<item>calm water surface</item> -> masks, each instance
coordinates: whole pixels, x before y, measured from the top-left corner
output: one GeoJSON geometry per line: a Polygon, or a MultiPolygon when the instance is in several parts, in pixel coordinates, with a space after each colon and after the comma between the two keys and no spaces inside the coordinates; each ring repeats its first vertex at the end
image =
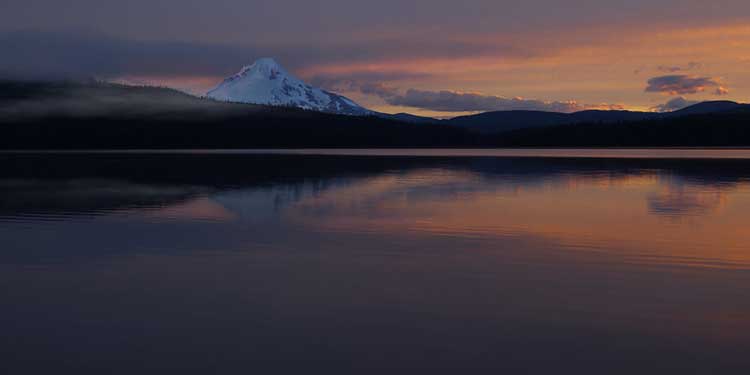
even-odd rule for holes
{"type": "Polygon", "coordinates": [[[629,150],[619,156],[593,150],[525,154],[423,151],[343,151],[322,153],[309,150],[270,154],[266,152],[0,154],[0,372],[6,374],[55,373],[127,374],[148,373],[394,373],[747,374],[750,368],[750,151],[735,150],[629,150]]]}

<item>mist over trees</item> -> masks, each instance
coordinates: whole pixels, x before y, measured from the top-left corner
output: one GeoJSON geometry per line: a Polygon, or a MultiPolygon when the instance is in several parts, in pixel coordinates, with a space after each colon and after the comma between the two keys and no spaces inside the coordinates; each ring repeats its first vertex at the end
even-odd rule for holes
{"type": "Polygon", "coordinates": [[[292,108],[216,102],[164,88],[126,86],[94,82],[80,83],[0,82],[0,149],[109,149],[170,148],[330,148],[402,147],[573,147],[750,146],[750,111],[746,106],[727,102],[707,103],[685,109],[682,115],[647,115],[643,113],[615,111],[589,111],[571,115],[539,112],[497,112],[459,118],[454,120],[419,123],[399,121],[398,117],[352,116],[329,114],[292,108]],[[576,119],[574,123],[562,124],[569,119],[576,119]]]}

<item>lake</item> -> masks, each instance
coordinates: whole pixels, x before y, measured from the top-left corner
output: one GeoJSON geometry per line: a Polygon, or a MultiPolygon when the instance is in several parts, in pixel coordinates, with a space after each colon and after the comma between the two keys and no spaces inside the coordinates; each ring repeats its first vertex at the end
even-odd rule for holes
{"type": "Polygon", "coordinates": [[[10,374],[48,373],[125,374],[150,373],[247,373],[270,374],[329,373],[399,373],[742,374],[750,369],[750,150],[373,150],[205,151],[0,153],[0,372],[10,374]]]}

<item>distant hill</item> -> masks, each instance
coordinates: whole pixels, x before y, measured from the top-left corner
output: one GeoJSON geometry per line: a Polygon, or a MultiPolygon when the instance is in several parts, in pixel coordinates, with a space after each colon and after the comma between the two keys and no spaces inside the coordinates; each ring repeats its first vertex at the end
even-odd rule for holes
{"type": "Polygon", "coordinates": [[[529,127],[539,127],[557,125],[565,123],[569,118],[569,114],[551,112],[533,111],[497,111],[457,117],[449,120],[444,121],[450,125],[459,126],[483,133],[496,133],[529,127]]]}
{"type": "Polygon", "coordinates": [[[498,147],[746,147],[750,146],[750,113],[747,106],[741,105],[728,110],[721,110],[717,112],[690,111],[662,115],[649,119],[612,123],[583,123],[519,129],[489,136],[488,142],[498,147]]]}
{"type": "Polygon", "coordinates": [[[626,121],[634,121],[658,117],[657,113],[622,111],[602,111],[590,110],[573,113],[566,113],[535,111],[501,111],[489,112],[473,115],[457,117],[446,121],[446,123],[467,128],[479,132],[488,134],[499,133],[526,128],[531,128],[580,123],[610,123],[626,121]]]}
{"type": "Polygon", "coordinates": [[[682,109],[672,112],[664,113],[664,117],[687,116],[685,115],[705,114],[732,111],[750,108],[750,105],[737,103],[732,101],[707,101],[692,105],[682,109]]]}
{"type": "Polygon", "coordinates": [[[375,116],[388,119],[395,120],[408,123],[423,124],[430,124],[445,123],[442,121],[434,118],[414,115],[406,113],[389,114],[381,113],[374,113],[375,116]]]}
{"type": "Polygon", "coordinates": [[[656,118],[659,114],[651,112],[625,111],[621,110],[613,110],[609,111],[599,110],[587,110],[570,114],[569,119],[567,123],[571,124],[580,123],[609,123],[635,121],[656,118]]]}
{"type": "Polygon", "coordinates": [[[699,103],[674,112],[664,113],[628,111],[612,111],[590,110],[577,112],[569,114],[565,113],[534,111],[498,111],[458,117],[444,122],[448,124],[464,127],[471,130],[487,134],[494,134],[521,129],[573,124],[594,123],[607,124],[640,121],[662,118],[670,118],[698,114],[715,113],[746,108],[750,106],[729,101],[715,101],[699,103]]]}

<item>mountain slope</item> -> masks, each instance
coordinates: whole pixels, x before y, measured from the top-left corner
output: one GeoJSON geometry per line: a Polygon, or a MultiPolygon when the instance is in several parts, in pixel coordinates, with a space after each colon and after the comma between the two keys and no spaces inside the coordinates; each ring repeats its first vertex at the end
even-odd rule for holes
{"type": "Polygon", "coordinates": [[[346,97],[325,91],[307,84],[289,73],[275,61],[270,58],[263,58],[258,60],[253,64],[245,67],[238,73],[226,79],[215,88],[207,93],[207,97],[219,101],[293,107],[331,113],[351,115],[368,115],[372,113],[346,97]]]}
{"type": "Polygon", "coordinates": [[[68,118],[75,119],[98,118],[135,118],[171,119],[183,116],[187,119],[198,120],[225,116],[230,113],[243,114],[251,112],[267,112],[273,108],[256,105],[224,103],[203,99],[171,89],[165,88],[141,86],[131,86],[102,82],[80,82],[0,81],[0,123],[19,121],[34,121],[47,118],[68,118]]]}

